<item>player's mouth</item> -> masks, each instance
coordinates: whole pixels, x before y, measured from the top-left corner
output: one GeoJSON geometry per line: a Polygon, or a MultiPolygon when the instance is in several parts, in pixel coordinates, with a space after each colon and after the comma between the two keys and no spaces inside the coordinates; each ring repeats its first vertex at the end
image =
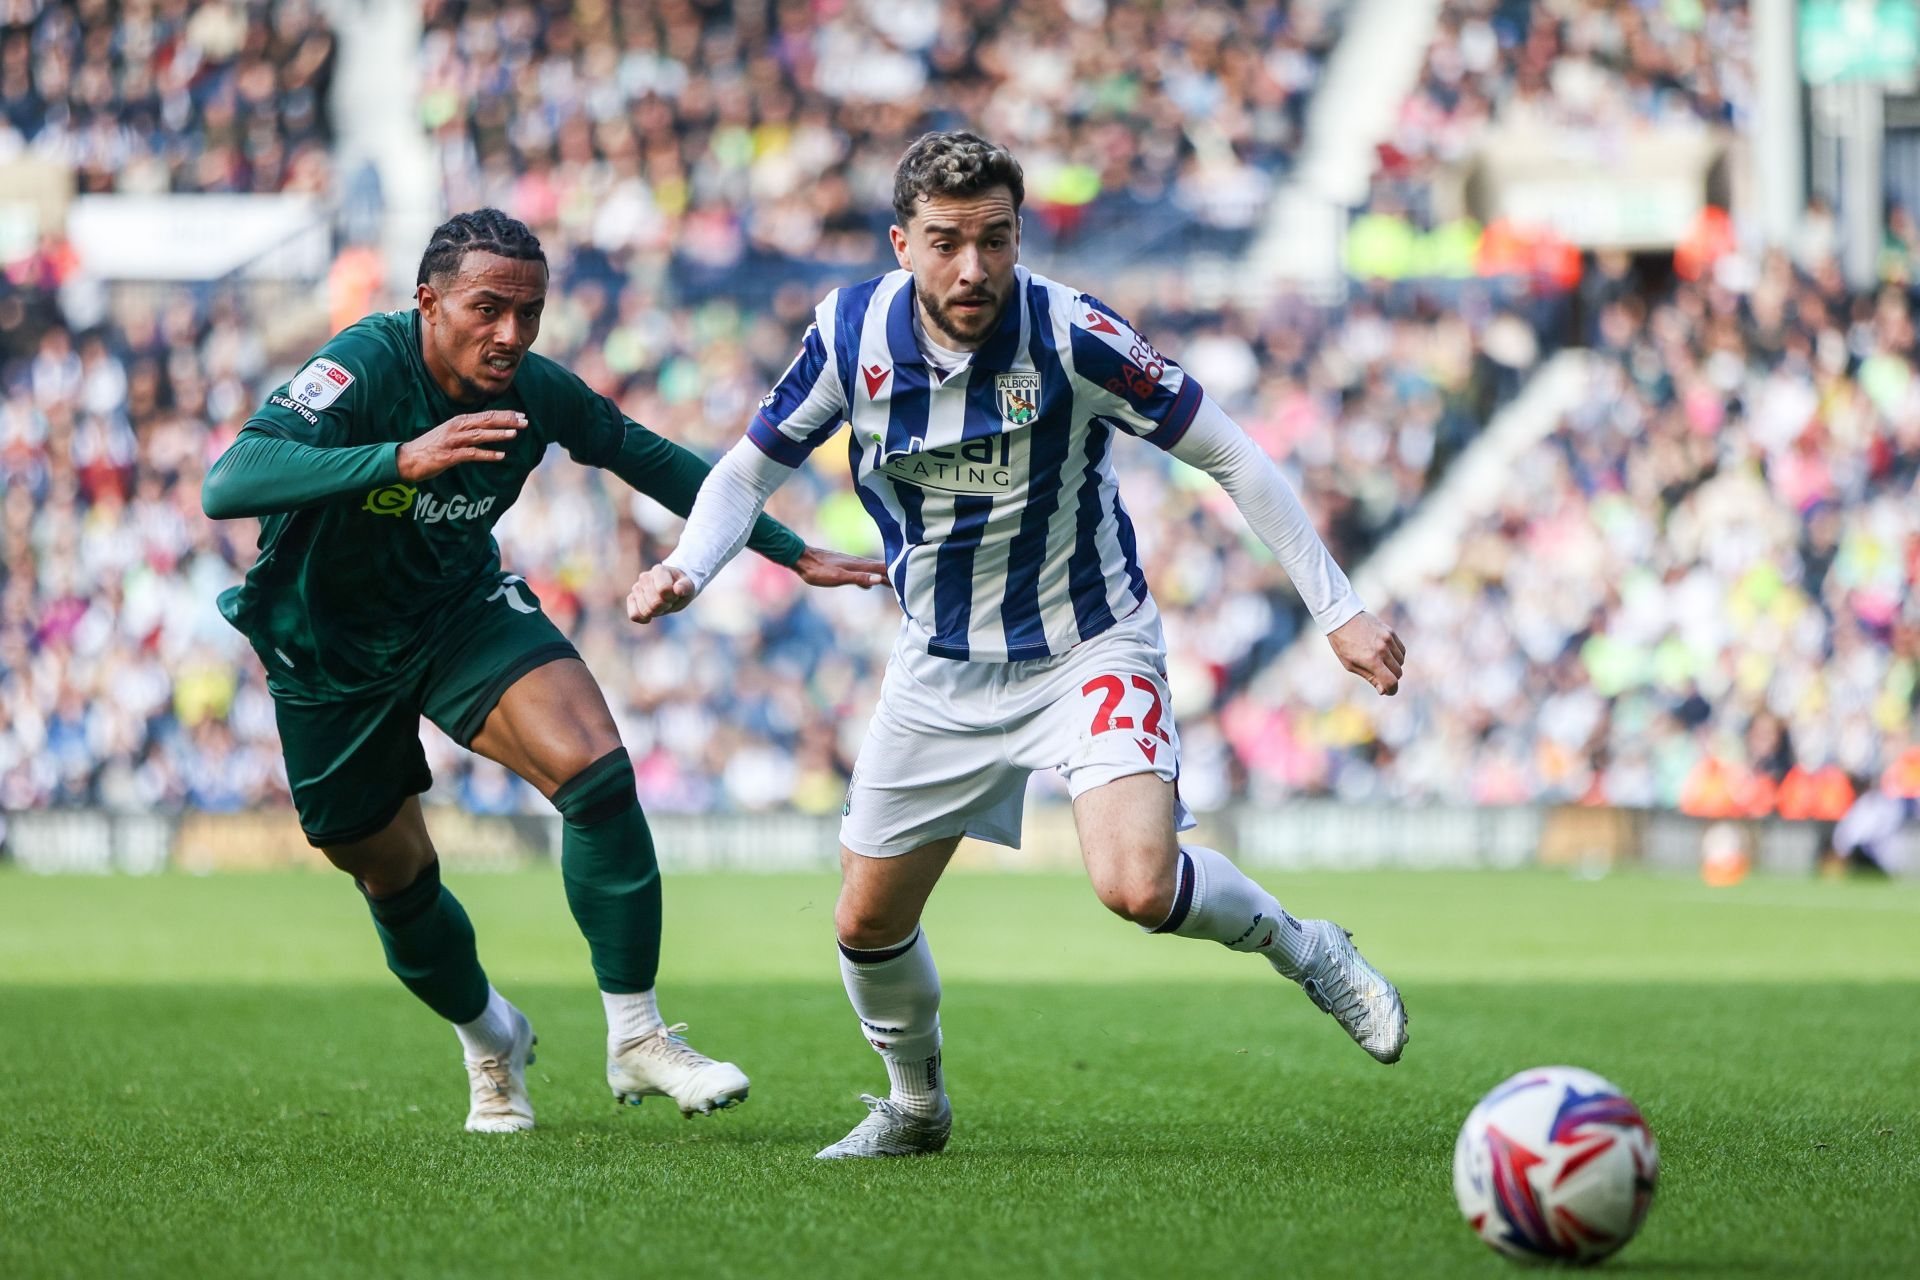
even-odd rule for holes
{"type": "Polygon", "coordinates": [[[509,379],[516,369],[519,362],[517,357],[502,355],[495,355],[484,358],[482,368],[497,380],[509,379]]]}

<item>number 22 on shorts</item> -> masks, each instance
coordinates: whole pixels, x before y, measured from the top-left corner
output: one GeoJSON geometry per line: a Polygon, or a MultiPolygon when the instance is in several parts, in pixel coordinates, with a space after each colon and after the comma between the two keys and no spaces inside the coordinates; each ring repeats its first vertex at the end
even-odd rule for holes
{"type": "Polygon", "coordinates": [[[1140,702],[1138,698],[1129,698],[1136,691],[1145,696],[1145,708],[1138,721],[1139,735],[1134,740],[1148,760],[1152,761],[1157,753],[1158,742],[1171,743],[1171,738],[1162,726],[1163,701],[1156,685],[1144,676],[1135,674],[1125,683],[1117,674],[1096,676],[1082,686],[1082,696],[1102,698],[1091,721],[1090,732],[1093,737],[1113,731],[1133,732],[1136,721],[1132,716],[1115,714],[1126,701],[1140,702]]]}

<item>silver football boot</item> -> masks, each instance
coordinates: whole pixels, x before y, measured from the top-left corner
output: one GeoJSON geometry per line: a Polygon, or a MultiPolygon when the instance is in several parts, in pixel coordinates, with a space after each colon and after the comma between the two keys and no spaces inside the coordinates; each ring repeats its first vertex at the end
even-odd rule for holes
{"type": "Polygon", "coordinates": [[[935,1117],[923,1118],[910,1114],[887,1099],[862,1094],[861,1100],[869,1107],[869,1114],[844,1138],[817,1153],[816,1159],[872,1158],[934,1154],[944,1149],[950,1135],[952,1120],[951,1106],[943,1100],[941,1111],[935,1117]]]}
{"type": "Polygon", "coordinates": [[[1275,964],[1276,969],[1299,983],[1310,1000],[1319,1008],[1334,1017],[1356,1043],[1377,1060],[1388,1065],[1399,1060],[1408,1038],[1406,1010],[1398,990],[1356,950],[1349,932],[1328,920],[1300,921],[1303,926],[1318,933],[1311,958],[1295,973],[1275,964]]]}

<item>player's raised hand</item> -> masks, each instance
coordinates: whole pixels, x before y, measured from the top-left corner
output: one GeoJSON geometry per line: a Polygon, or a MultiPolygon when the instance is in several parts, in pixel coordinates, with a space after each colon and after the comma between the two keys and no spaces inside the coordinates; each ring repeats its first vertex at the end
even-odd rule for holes
{"type": "Polygon", "coordinates": [[[1393,629],[1368,612],[1361,612],[1328,635],[1328,641],[1345,668],[1369,682],[1382,695],[1391,696],[1397,692],[1402,674],[1406,648],[1393,629]]]}
{"type": "Polygon", "coordinates": [[[412,482],[429,478],[462,463],[499,461],[506,456],[499,446],[514,439],[528,424],[523,413],[497,410],[459,415],[401,446],[397,454],[401,481],[412,482]]]}
{"type": "Polygon", "coordinates": [[[857,586],[866,589],[886,583],[885,564],[880,561],[809,546],[790,568],[807,584],[816,587],[857,586]]]}
{"type": "Polygon", "coordinates": [[[691,577],[662,563],[641,573],[631,589],[627,600],[628,614],[631,620],[642,625],[685,608],[697,593],[691,577]]]}

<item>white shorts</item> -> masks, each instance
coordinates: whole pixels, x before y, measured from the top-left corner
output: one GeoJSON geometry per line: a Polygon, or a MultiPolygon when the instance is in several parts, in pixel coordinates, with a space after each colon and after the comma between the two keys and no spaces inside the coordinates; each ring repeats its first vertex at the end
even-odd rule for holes
{"type": "MultiPolygon", "coordinates": [[[[892,857],[944,838],[963,835],[1018,848],[1028,778],[1039,769],[1059,769],[1073,797],[1122,777],[1148,772],[1177,783],[1180,753],[1166,675],[1165,646],[1157,611],[1150,601],[1132,615],[1062,656],[1015,662],[967,662],[929,656],[902,636],[894,647],[876,709],[856,762],[843,817],[840,840],[852,852],[872,857],[892,857]]],[[[1193,817],[1176,798],[1176,825],[1182,831],[1194,825],[1193,817]]]]}

